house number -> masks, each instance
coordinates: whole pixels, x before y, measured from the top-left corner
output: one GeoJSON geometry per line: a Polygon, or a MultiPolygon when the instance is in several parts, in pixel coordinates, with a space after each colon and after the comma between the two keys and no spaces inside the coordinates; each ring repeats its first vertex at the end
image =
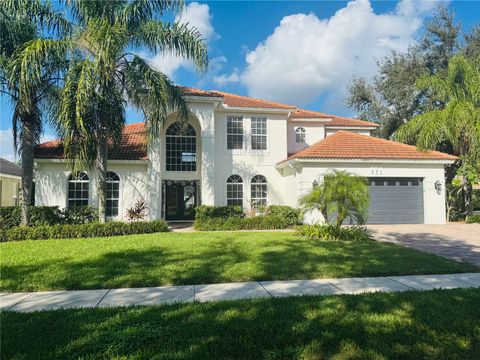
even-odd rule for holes
{"type": "Polygon", "coordinates": [[[382,175],[382,168],[376,167],[372,167],[371,170],[371,175],[382,175]]]}

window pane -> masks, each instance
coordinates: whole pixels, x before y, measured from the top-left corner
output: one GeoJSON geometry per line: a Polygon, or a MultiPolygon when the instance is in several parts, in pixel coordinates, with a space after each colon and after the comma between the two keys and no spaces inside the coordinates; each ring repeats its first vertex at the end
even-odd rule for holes
{"type": "Polygon", "coordinates": [[[166,171],[196,171],[196,133],[194,128],[189,124],[181,124],[177,122],[173,124],[167,129],[166,136],[166,171]]]}
{"type": "Polygon", "coordinates": [[[229,116],[227,119],[227,149],[243,149],[243,117],[233,117],[229,116]]]}

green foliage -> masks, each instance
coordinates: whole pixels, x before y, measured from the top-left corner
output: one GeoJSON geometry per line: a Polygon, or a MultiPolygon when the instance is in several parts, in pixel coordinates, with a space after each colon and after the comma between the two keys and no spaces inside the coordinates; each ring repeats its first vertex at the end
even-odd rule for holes
{"type": "Polygon", "coordinates": [[[242,208],[239,206],[216,206],[202,205],[195,208],[195,220],[201,221],[208,220],[214,218],[220,218],[224,219],[229,218],[243,218],[245,215],[242,208]]]}
{"type": "Polygon", "coordinates": [[[261,216],[249,217],[238,217],[216,218],[210,218],[203,220],[196,220],[194,225],[197,230],[205,231],[250,230],[263,230],[284,229],[290,227],[288,221],[281,217],[270,215],[266,216],[260,215],[261,216]]]}
{"type": "Polygon", "coordinates": [[[327,223],[335,224],[339,228],[348,216],[359,224],[364,224],[368,213],[369,198],[367,179],[363,177],[353,175],[345,171],[332,170],[325,175],[321,183],[314,188],[311,192],[305,195],[300,199],[300,203],[305,211],[309,211],[316,210],[320,211],[327,223]]]}
{"type": "Polygon", "coordinates": [[[168,232],[168,226],[164,220],[156,220],[149,222],[123,222],[93,223],[73,225],[53,225],[51,226],[45,225],[34,227],[15,227],[8,229],[0,229],[0,242],[18,241],[27,240],[54,239],[62,239],[81,238],[98,237],[115,236],[135,234],[141,234],[161,232],[168,232]]]}
{"type": "Polygon", "coordinates": [[[287,222],[289,226],[292,226],[301,224],[301,210],[299,209],[281,205],[268,205],[264,210],[265,215],[278,217],[283,219],[287,222]]]}
{"type": "Polygon", "coordinates": [[[322,225],[319,224],[315,225],[305,225],[297,227],[297,235],[314,240],[341,241],[366,241],[373,240],[367,228],[360,226],[337,227],[329,224],[322,225]]]}
{"type": "MultiPolygon", "coordinates": [[[[97,217],[96,210],[88,206],[82,207],[66,208],[62,210],[58,209],[58,207],[38,206],[31,206],[29,213],[29,225],[32,226],[53,225],[62,224],[80,224],[89,223],[95,221],[97,217]]],[[[21,208],[18,206],[14,206],[10,207],[0,207],[0,225],[4,228],[10,228],[21,225],[21,208]]]]}
{"type": "Polygon", "coordinates": [[[466,218],[466,222],[469,223],[480,223],[480,214],[473,214],[475,215],[471,215],[466,218]]]}
{"type": "Polygon", "coordinates": [[[133,221],[138,221],[143,220],[146,216],[147,207],[145,202],[140,200],[135,203],[133,207],[128,208],[126,211],[128,220],[133,221]]]}

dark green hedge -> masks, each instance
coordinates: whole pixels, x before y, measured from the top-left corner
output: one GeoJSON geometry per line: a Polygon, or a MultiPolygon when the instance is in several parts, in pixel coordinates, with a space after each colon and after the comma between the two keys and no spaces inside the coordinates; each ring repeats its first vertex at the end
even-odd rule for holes
{"type": "MultiPolygon", "coordinates": [[[[54,225],[61,224],[83,224],[93,222],[97,220],[97,214],[96,210],[89,206],[81,207],[68,208],[61,210],[55,206],[51,207],[45,206],[30,206],[29,225],[32,226],[54,225]]],[[[19,206],[12,206],[8,207],[0,207],[0,228],[12,228],[20,225],[21,217],[21,210],[19,206]]]]}
{"type": "Polygon", "coordinates": [[[55,225],[51,226],[45,225],[34,227],[15,227],[8,229],[0,229],[0,242],[28,240],[51,239],[86,238],[91,237],[103,237],[124,235],[163,232],[169,231],[167,223],[161,219],[149,222],[111,222],[103,224],[99,223],[92,223],[76,225],[55,225]]]}
{"type": "Polygon", "coordinates": [[[240,218],[236,217],[224,218],[212,218],[204,220],[196,220],[195,225],[195,229],[203,231],[211,231],[246,230],[259,230],[282,229],[288,228],[289,226],[288,222],[284,219],[276,216],[258,216],[250,218],[246,217],[240,218]]]}
{"type": "Polygon", "coordinates": [[[473,214],[475,215],[471,215],[467,217],[466,222],[469,223],[480,223],[480,214],[473,214]]]}
{"type": "Polygon", "coordinates": [[[321,225],[305,225],[297,227],[297,234],[304,237],[314,240],[341,241],[366,241],[373,240],[367,228],[360,226],[336,227],[329,224],[323,224],[321,225]]]}
{"type": "Polygon", "coordinates": [[[245,215],[242,208],[239,206],[218,206],[200,205],[195,210],[195,219],[199,221],[203,221],[208,220],[214,218],[220,218],[224,219],[229,218],[243,218],[245,215]]]}
{"type": "Polygon", "coordinates": [[[271,205],[266,207],[264,211],[266,215],[279,217],[285,219],[290,226],[298,225],[302,223],[301,218],[301,213],[300,209],[289,207],[291,206],[275,205],[271,205]]]}

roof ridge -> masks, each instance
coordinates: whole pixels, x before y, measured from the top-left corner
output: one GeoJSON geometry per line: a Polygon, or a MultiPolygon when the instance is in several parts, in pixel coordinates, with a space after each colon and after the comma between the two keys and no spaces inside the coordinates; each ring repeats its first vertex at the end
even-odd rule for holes
{"type": "Polygon", "coordinates": [[[295,105],[288,104],[276,101],[268,100],[250,96],[246,95],[243,95],[235,94],[219,90],[207,90],[210,92],[214,92],[224,96],[227,95],[227,96],[231,96],[248,99],[259,101],[266,102],[273,104],[277,104],[282,106],[285,107],[289,107],[293,109],[297,109],[299,108],[295,105]]]}

